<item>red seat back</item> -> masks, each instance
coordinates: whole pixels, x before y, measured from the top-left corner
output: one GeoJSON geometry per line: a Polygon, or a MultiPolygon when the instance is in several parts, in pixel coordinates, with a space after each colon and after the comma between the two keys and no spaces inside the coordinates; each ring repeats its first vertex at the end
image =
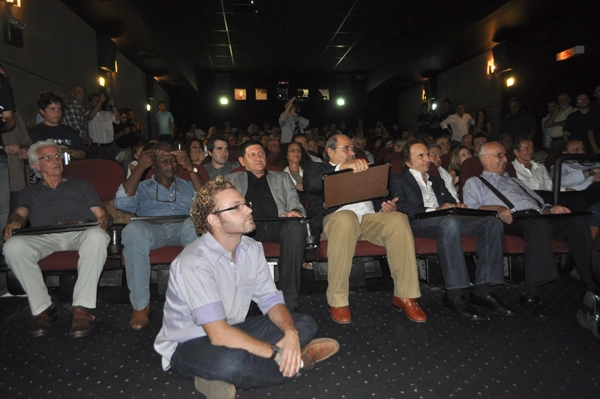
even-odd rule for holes
{"type": "Polygon", "coordinates": [[[385,158],[389,155],[394,152],[394,148],[392,147],[382,147],[384,148],[379,148],[375,151],[374,155],[374,159],[375,163],[379,163],[383,162],[385,158]]]}
{"type": "Polygon", "coordinates": [[[64,167],[63,175],[71,177],[75,179],[85,180],[93,185],[102,202],[106,202],[114,199],[117,189],[125,180],[125,173],[122,167],[118,162],[104,159],[86,159],[77,161],[70,163],[64,167]]]}
{"type": "MultiPolygon", "coordinates": [[[[464,161],[460,169],[459,192],[462,192],[463,187],[467,180],[472,177],[481,175],[483,171],[483,167],[481,164],[479,157],[474,156],[464,161]]],[[[512,177],[518,177],[514,168],[511,162],[507,162],[505,170],[508,175],[512,177]]]]}

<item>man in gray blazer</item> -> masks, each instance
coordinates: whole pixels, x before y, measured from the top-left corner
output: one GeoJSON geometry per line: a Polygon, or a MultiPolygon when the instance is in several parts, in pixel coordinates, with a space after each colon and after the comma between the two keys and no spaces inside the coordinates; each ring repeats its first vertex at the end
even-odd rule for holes
{"type": "Polygon", "coordinates": [[[297,310],[299,305],[298,296],[300,288],[302,263],[304,259],[304,254],[306,231],[299,220],[273,221],[259,221],[264,218],[294,218],[307,216],[305,210],[299,200],[295,185],[287,173],[270,171],[266,171],[266,157],[264,149],[258,141],[250,140],[241,144],[239,162],[247,170],[228,174],[226,179],[231,181],[253,209],[253,217],[260,220],[255,221],[256,229],[252,236],[255,240],[263,242],[278,242],[281,247],[278,265],[279,269],[279,287],[283,292],[286,305],[291,311],[297,310]]]}

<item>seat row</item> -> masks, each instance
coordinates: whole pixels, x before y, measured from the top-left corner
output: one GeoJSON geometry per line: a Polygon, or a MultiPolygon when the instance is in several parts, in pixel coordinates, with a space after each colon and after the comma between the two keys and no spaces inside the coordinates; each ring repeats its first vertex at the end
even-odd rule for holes
{"type": "MultiPolygon", "coordinates": [[[[88,159],[71,163],[64,168],[64,175],[74,178],[87,180],[93,185],[101,199],[110,211],[118,187],[125,181],[125,175],[120,165],[116,162],[98,159],[88,159]]],[[[63,299],[68,298],[75,280],[75,273],[77,269],[78,253],[74,251],[60,251],[50,255],[39,262],[41,269],[47,274],[60,274],[60,292],[63,299]]],[[[169,246],[150,251],[150,263],[158,268],[159,292],[164,293],[168,276],[168,267],[158,267],[162,265],[169,265],[182,250],[180,246],[169,246]]],[[[110,230],[112,239],[108,249],[109,254],[104,270],[118,270],[126,266],[120,250],[120,231],[128,218],[118,215],[113,217],[117,223],[110,230]]],[[[506,235],[503,239],[504,253],[508,260],[509,268],[506,275],[519,274],[510,268],[520,262],[513,261],[525,252],[525,241],[519,237],[506,235]]],[[[435,260],[437,256],[436,239],[415,237],[415,253],[420,259],[435,260]]],[[[386,254],[385,248],[365,241],[358,241],[354,256],[356,258],[384,258],[386,254]]],[[[315,261],[326,263],[328,243],[325,239],[309,257],[315,261]]],[[[278,243],[263,243],[266,258],[275,262],[278,257],[281,248],[278,243]]],[[[435,262],[427,262],[426,271],[419,276],[427,283],[433,285],[443,285],[426,277],[440,274],[427,268],[438,267],[435,262]]],[[[475,237],[464,237],[462,241],[464,254],[475,254],[476,241],[475,237]]],[[[569,254],[566,243],[553,241],[553,253],[558,254],[569,254]]],[[[9,275],[9,291],[14,294],[19,293],[20,289],[18,282],[9,275]]],[[[392,169],[398,169],[398,163],[392,162],[392,169]]],[[[190,179],[183,172],[179,177],[190,179]]]]}

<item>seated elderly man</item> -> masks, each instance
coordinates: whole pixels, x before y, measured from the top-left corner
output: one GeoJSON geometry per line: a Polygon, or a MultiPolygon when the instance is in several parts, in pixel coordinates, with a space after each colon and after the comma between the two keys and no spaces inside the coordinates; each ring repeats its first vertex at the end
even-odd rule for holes
{"type": "Polygon", "coordinates": [[[195,387],[209,399],[235,399],[237,388],[249,389],[282,383],[296,375],[300,369],[306,370],[336,353],[340,349],[337,341],[325,338],[313,339],[317,331],[317,324],[311,316],[299,313],[291,313],[286,309],[282,293],[276,289],[261,245],[245,235],[255,229],[251,209],[246,200],[230,183],[218,176],[215,181],[210,181],[201,189],[192,206],[191,216],[201,237],[186,247],[172,264],[164,311],[163,325],[153,345],[161,356],[163,369],[172,368],[185,378],[195,379],[195,387]],[[247,316],[252,300],[257,303],[263,315],[247,316]]]}
{"type": "MultiPolygon", "coordinates": [[[[588,291],[597,290],[599,287],[593,276],[599,265],[591,263],[592,237],[584,216],[558,217],[538,217],[532,218],[520,217],[524,212],[545,215],[554,215],[570,213],[569,209],[560,205],[551,206],[543,203],[543,199],[517,179],[509,177],[505,172],[507,161],[505,147],[497,142],[490,142],[483,145],[479,156],[484,170],[480,176],[469,178],[464,187],[464,203],[469,207],[496,211],[499,217],[504,223],[504,232],[522,237],[526,240],[525,255],[525,289],[521,298],[521,304],[527,312],[536,317],[545,318],[546,314],[540,298],[541,286],[558,278],[558,273],[552,251],[551,239],[566,241],[582,281],[588,291]]],[[[600,312],[600,302],[591,307],[600,312]]]]}
{"type": "MultiPolygon", "coordinates": [[[[115,208],[144,217],[171,216],[188,216],[195,193],[203,184],[187,153],[181,150],[174,150],[170,144],[162,142],[156,144],[153,148],[142,153],[130,177],[118,189],[114,203],[115,208]],[[184,167],[189,174],[191,182],[177,177],[178,166],[184,167]],[[150,179],[142,181],[145,172],[151,166],[154,172],[150,179]]],[[[122,230],[123,253],[125,261],[127,279],[133,311],[129,325],[133,330],[140,330],[148,327],[150,308],[150,267],[149,252],[160,247],[175,245],[185,246],[197,238],[191,218],[187,218],[183,222],[158,224],[142,221],[132,221],[122,230]]]]}
{"type": "MultiPolygon", "coordinates": [[[[516,138],[513,147],[513,152],[516,158],[511,162],[516,172],[517,178],[534,191],[548,203],[553,203],[553,182],[545,167],[545,166],[533,161],[534,149],[533,141],[526,137],[516,138]]],[[[575,191],[570,190],[559,192],[558,202],[564,205],[574,212],[578,212],[585,211],[587,204],[587,200],[584,195],[575,191]]]]}
{"type": "Polygon", "coordinates": [[[105,230],[110,225],[110,218],[93,187],[85,180],[63,179],[63,169],[61,148],[51,140],[34,143],[28,150],[29,165],[42,180],[37,184],[25,188],[20,194],[16,210],[10,215],[4,233],[5,240],[4,253],[7,263],[26,291],[33,318],[29,332],[37,338],[46,335],[57,318],[57,310],[48,293],[38,261],[57,251],[74,250],[79,251],[78,275],[73,294],[71,313],[72,320],[70,336],[75,338],[87,336],[92,329],[95,317],[87,311],[96,307],[97,284],[107,258],[107,246],[110,240],[105,230]],[[28,217],[32,227],[63,224],[67,222],[97,220],[98,226],[79,231],[36,235],[14,235],[15,231],[25,226],[28,217]]]}
{"type": "MultiPolygon", "coordinates": [[[[239,161],[247,170],[231,173],[227,177],[253,208],[254,218],[296,218],[305,216],[305,210],[299,200],[295,184],[286,172],[266,171],[266,158],[264,149],[258,141],[249,140],[241,145],[239,161]]],[[[288,309],[294,311],[298,310],[302,267],[304,256],[306,230],[298,220],[287,219],[282,221],[261,221],[256,223],[256,228],[253,238],[258,241],[271,241],[280,243],[279,269],[279,286],[283,293],[288,309]]]]}
{"type": "MultiPolygon", "coordinates": [[[[394,292],[391,304],[395,310],[405,313],[409,320],[420,323],[426,322],[427,317],[415,299],[421,296],[418,278],[413,236],[406,215],[396,212],[396,199],[375,205],[372,201],[365,201],[334,208],[323,209],[323,237],[328,240],[328,278],[327,299],[332,321],[341,324],[351,323],[351,315],[349,305],[349,280],[353,258],[358,239],[386,247],[389,266],[394,283],[394,292]]],[[[318,219],[317,204],[323,204],[322,174],[339,170],[352,169],[353,173],[364,173],[369,167],[365,159],[355,159],[355,150],[350,139],[342,134],[335,134],[327,141],[324,156],[327,161],[326,165],[313,162],[308,164],[304,172],[303,183],[305,190],[309,197],[311,219],[318,219]]],[[[354,190],[355,186],[347,189],[354,190]]],[[[320,227],[318,222],[315,227],[320,227]]]]}
{"type": "Polygon", "coordinates": [[[464,204],[457,202],[446,188],[442,179],[428,174],[430,163],[427,145],[419,140],[410,141],[403,151],[403,161],[408,169],[405,173],[392,176],[390,180],[391,196],[397,198],[396,209],[409,217],[413,235],[437,239],[437,248],[446,290],[442,304],[461,317],[470,320],[481,320],[482,316],[479,310],[473,306],[482,307],[504,316],[514,315],[514,310],[506,306],[492,291],[492,285],[500,285],[504,283],[504,268],[502,252],[502,222],[494,216],[441,216],[419,219],[415,218],[416,214],[453,208],[466,208],[464,204]],[[477,236],[477,253],[478,259],[474,284],[471,286],[464,256],[462,252],[461,236],[477,236]]]}

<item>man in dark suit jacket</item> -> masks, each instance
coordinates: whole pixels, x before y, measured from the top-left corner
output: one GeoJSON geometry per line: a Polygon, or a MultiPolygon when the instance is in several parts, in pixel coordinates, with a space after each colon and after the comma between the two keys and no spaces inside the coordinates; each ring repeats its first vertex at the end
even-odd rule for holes
{"type": "Polygon", "coordinates": [[[480,312],[474,305],[480,306],[506,316],[514,314],[514,310],[507,307],[491,292],[491,285],[504,284],[504,273],[502,249],[503,224],[497,217],[449,216],[442,216],[422,218],[415,218],[416,214],[453,208],[467,208],[464,204],[456,202],[445,186],[443,179],[428,175],[429,165],[428,147],[420,139],[409,142],[403,151],[403,160],[408,169],[405,173],[392,176],[390,182],[390,195],[398,199],[395,209],[408,215],[414,236],[436,238],[438,253],[446,290],[443,303],[448,308],[460,316],[470,320],[479,320],[483,317],[480,312]],[[467,290],[471,287],[461,244],[461,236],[477,236],[477,254],[478,258],[475,281],[469,298],[467,290]]]}
{"type": "MultiPolygon", "coordinates": [[[[228,174],[226,179],[231,181],[237,190],[244,196],[248,203],[252,203],[254,218],[302,217],[306,216],[304,208],[299,200],[295,185],[288,174],[283,172],[266,171],[266,156],[263,148],[258,141],[248,140],[240,147],[239,163],[247,170],[228,174]]],[[[286,305],[289,310],[295,311],[299,308],[298,298],[300,287],[306,235],[306,230],[297,219],[288,221],[278,221],[256,222],[256,229],[252,237],[258,241],[270,241],[280,243],[279,270],[279,287],[283,292],[286,305]]]]}
{"type": "MultiPolygon", "coordinates": [[[[386,248],[389,266],[394,283],[394,294],[391,303],[396,310],[404,312],[411,321],[422,323],[428,319],[416,300],[421,296],[414,250],[414,240],[406,216],[395,211],[395,199],[374,204],[371,200],[332,208],[323,209],[323,197],[322,174],[336,170],[352,169],[353,173],[362,173],[369,167],[365,159],[355,159],[355,150],[350,139],[342,134],[336,134],[327,141],[324,157],[327,163],[323,164],[312,162],[305,166],[303,180],[303,187],[308,197],[311,220],[322,216],[323,233],[328,241],[328,279],[327,298],[332,320],[341,324],[351,323],[351,315],[349,307],[349,277],[357,241],[364,240],[386,248]]],[[[357,189],[349,186],[348,190],[357,189]]]]}

